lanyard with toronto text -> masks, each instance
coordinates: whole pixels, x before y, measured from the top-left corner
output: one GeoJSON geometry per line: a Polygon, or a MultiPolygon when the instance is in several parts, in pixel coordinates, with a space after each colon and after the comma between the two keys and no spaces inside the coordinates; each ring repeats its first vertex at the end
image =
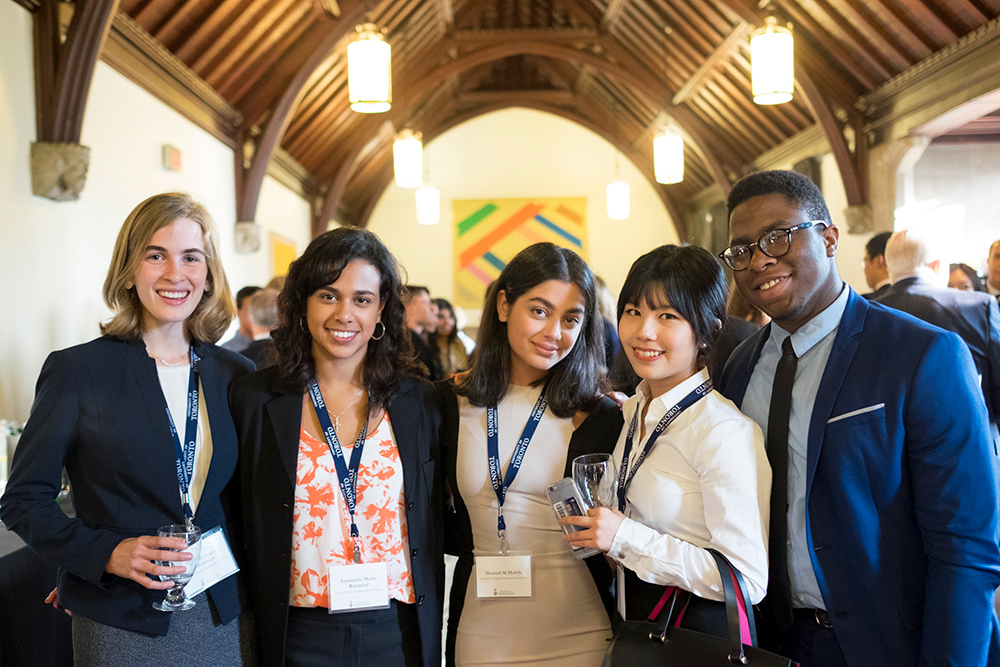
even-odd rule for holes
{"type": "Polygon", "coordinates": [[[194,469],[198,421],[199,397],[199,378],[198,363],[200,359],[192,347],[190,351],[191,359],[186,414],[185,446],[182,447],[179,434],[168,406],[166,410],[175,448],[176,466],[177,477],[183,501],[183,506],[185,517],[185,522],[189,525],[193,523],[192,499],[190,489],[194,469]]]}
{"type": "Polygon", "coordinates": [[[712,391],[712,383],[710,378],[691,392],[665,413],[650,434],[640,454],[629,472],[629,459],[633,445],[633,440],[640,412],[638,405],[632,419],[627,434],[619,474],[617,495],[619,511],[624,513],[626,505],[626,492],[640,466],[651,451],[657,439],[683,411],[712,391]]]}
{"type": "Polygon", "coordinates": [[[498,431],[498,410],[496,406],[492,406],[487,409],[487,443],[489,472],[498,503],[498,533],[501,543],[501,553],[507,553],[506,526],[503,515],[503,507],[507,490],[514,480],[521,466],[526,451],[547,406],[544,386],[515,447],[506,472],[501,480],[501,465],[499,456],[498,431]]]}
{"type": "Polygon", "coordinates": [[[354,544],[353,557],[355,563],[361,563],[359,540],[360,534],[355,522],[355,515],[358,474],[367,432],[370,414],[366,413],[366,419],[359,433],[352,451],[349,465],[346,463],[344,453],[326,408],[318,383],[313,378],[308,385],[310,397],[337,470],[340,485],[351,520],[350,532],[354,544]]]}

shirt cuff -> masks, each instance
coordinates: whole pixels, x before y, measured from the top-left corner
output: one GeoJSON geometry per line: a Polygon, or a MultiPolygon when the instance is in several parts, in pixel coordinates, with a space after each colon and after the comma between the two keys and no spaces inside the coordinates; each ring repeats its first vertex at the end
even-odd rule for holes
{"type": "Polygon", "coordinates": [[[623,564],[630,554],[630,546],[636,543],[636,538],[643,529],[649,530],[645,526],[629,518],[625,518],[620,525],[613,540],[609,554],[615,560],[623,564]]]}

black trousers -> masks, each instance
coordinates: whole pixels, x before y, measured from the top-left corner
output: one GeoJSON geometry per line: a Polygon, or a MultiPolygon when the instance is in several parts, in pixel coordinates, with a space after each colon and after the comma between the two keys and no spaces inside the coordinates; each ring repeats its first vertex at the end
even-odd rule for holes
{"type": "Polygon", "coordinates": [[[392,600],[389,608],[336,614],[329,614],[326,608],[289,608],[285,647],[285,667],[328,667],[332,665],[347,667],[419,667],[422,663],[419,630],[415,605],[402,603],[392,600]]]}

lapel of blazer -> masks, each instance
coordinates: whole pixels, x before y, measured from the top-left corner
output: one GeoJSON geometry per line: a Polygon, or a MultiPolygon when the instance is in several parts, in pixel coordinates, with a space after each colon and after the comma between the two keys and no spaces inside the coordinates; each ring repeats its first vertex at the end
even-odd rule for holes
{"type": "Polygon", "coordinates": [[[769,338],[771,325],[769,322],[760,331],[755,333],[756,338],[750,351],[733,360],[733,368],[732,372],[725,374],[728,381],[723,388],[723,393],[738,406],[741,406],[751,377],[764,345],[769,338]]]}
{"type": "Polygon", "coordinates": [[[409,490],[405,487],[407,483],[413,484],[421,477],[420,454],[419,442],[417,437],[422,419],[419,402],[408,392],[409,387],[404,385],[399,393],[391,401],[387,411],[403,468],[404,486],[404,494],[409,490]]]}
{"type": "Polygon", "coordinates": [[[213,451],[207,478],[202,493],[202,498],[215,498],[220,494],[224,485],[230,478],[239,451],[235,443],[235,433],[231,424],[232,418],[228,410],[228,378],[224,378],[212,345],[195,341],[194,348],[200,359],[198,370],[212,437],[213,451]]]}
{"type": "Polygon", "coordinates": [[[145,345],[141,340],[136,343],[122,343],[122,349],[148,420],[148,436],[144,437],[139,433],[135,439],[135,446],[144,450],[144,455],[149,457],[151,473],[149,477],[149,485],[156,497],[164,501],[176,514],[178,520],[183,519],[183,510],[180,500],[178,481],[176,475],[176,454],[167,416],[165,399],[159,381],[154,360],[147,354],[145,345]]]}
{"type": "Polygon", "coordinates": [[[295,393],[281,393],[265,404],[264,408],[269,418],[272,430],[273,441],[293,488],[296,482],[297,462],[299,447],[299,436],[301,428],[303,394],[295,393]]]}
{"type": "Polygon", "coordinates": [[[869,305],[867,301],[852,290],[838,329],[818,390],[809,426],[807,445],[807,500],[819,458],[827,423],[859,344],[856,336],[862,333],[869,305]]]}

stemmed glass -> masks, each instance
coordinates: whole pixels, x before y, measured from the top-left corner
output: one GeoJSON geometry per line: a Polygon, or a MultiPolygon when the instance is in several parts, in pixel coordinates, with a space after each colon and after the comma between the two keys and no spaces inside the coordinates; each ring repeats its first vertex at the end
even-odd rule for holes
{"type": "Polygon", "coordinates": [[[188,546],[184,551],[192,555],[192,559],[188,561],[157,561],[157,565],[168,567],[183,566],[187,569],[184,573],[172,575],[160,575],[161,581],[173,581],[175,585],[168,590],[166,597],[163,601],[155,602],[152,606],[159,611],[168,612],[186,610],[194,607],[196,603],[192,600],[185,598],[183,590],[185,585],[191,580],[199,560],[201,544],[201,529],[192,525],[181,524],[163,526],[158,529],[158,536],[184,539],[188,546]]]}
{"type": "Polygon", "coordinates": [[[578,456],[573,461],[573,478],[588,508],[605,507],[615,507],[617,502],[618,473],[616,464],[611,454],[600,453],[578,456]]]}

